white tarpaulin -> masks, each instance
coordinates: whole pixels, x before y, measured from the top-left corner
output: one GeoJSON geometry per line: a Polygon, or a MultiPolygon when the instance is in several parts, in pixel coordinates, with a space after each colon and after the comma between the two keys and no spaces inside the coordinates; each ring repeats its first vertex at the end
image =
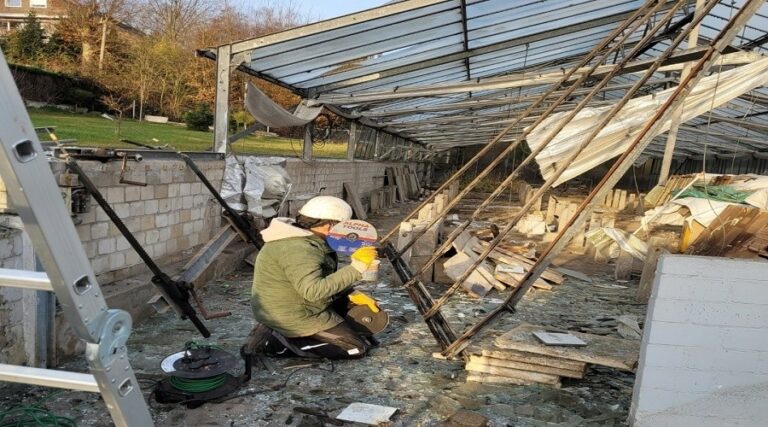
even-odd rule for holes
{"type": "Polygon", "coordinates": [[[248,82],[246,93],[245,102],[245,107],[254,118],[261,124],[272,127],[286,127],[303,126],[312,121],[319,115],[323,107],[308,107],[303,100],[298,106],[292,115],[281,106],[273,101],[253,84],[248,82]]]}
{"type": "MultiPolygon", "coordinates": [[[[673,87],[655,94],[634,99],[628,102],[590,144],[569,166],[554,185],[559,185],[625,152],[645,124],[677,88],[673,87]]],[[[768,84],[768,57],[734,69],[714,74],[703,79],[685,99],[682,117],[682,122],[689,120],[729,101],[755,88],[768,84]]],[[[610,111],[611,107],[585,108],[535,157],[544,179],[549,179],[555,172],[557,165],[561,165],[567,158],[573,154],[600,122],[601,116],[610,111]]],[[[527,137],[527,143],[532,150],[541,146],[552,131],[566,116],[569,112],[562,112],[549,117],[527,137]]],[[[669,131],[670,121],[666,121],[657,134],[669,131]]]]}

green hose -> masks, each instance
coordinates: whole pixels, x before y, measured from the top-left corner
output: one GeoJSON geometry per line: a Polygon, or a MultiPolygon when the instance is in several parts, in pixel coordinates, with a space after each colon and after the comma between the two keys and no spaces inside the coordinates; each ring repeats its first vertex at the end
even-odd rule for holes
{"type": "Polygon", "coordinates": [[[189,379],[177,377],[170,377],[170,384],[178,390],[190,393],[204,393],[218,388],[225,384],[227,380],[226,374],[222,374],[213,377],[201,379],[189,379]]]}
{"type": "Polygon", "coordinates": [[[4,411],[0,411],[0,427],[15,427],[42,426],[77,427],[76,422],[70,418],[56,415],[49,411],[43,408],[35,406],[23,406],[4,411]]]}

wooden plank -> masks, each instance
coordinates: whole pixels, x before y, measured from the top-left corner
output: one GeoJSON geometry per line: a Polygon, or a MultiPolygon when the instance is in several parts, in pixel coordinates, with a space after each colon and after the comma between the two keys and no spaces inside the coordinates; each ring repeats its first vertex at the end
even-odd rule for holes
{"type": "Polygon", "coordinates": [[[560,383],[560,377],[555,375],[526,371],[522,370],[485,365],[474,362],[470,362],[465,365],[465,370],[469,371],[495,375],[505,377],[520,379],[545,384],[556,385],[560,383]]]}
{"type": "MultiPolygon", "coordinates": [[[[513,265],[523,265],[526,271],[535,263],[535,261],[511,252],[506,251],[502,248],[497,247],[491,252],[489,256],[492,260],[506,264],[513,265]]],[[[564,276],[548,268],[541,276],[544,279],[555,284],[562,284],[565,280],[564,276]]],[[[472,249],[481,254],[482,250],[489,245],[487,242],[479,241],[479,245],[475,245],[472,249]]]]}
{"type": "Polygon", "coordinates": [[[474,354],[499,359],[522,362],[564,369],[572,371],[580,371],[585,372],[587,364],[582,362],[530,353],[511,350],[501,350],[494,347],[493,349],[486,349],[475,346],[468,347],[468,354],[474,354]]]}
{"type": "Polygon", "coordinates": [[[470,363],[475,363],[480,365],[514,369],[519,370],[549,374],[564,377],[580,379],[584,377],[584,370],[570,370],[522,362],[481,356],[470,356],[470,363]]]}
{"type": "Polygon", "coordinates": [[[502,349],[509,349],[557,357],[625,370],[633,371],[637,366],[640,347],[640,342],[577,332],[568,332],[586,342],[588,346],[582,347],[547,346],[541,343],[533,336],[532,332],[545,330],[549,328],[524,323],[499,337],[495,341],[495,345],[502,349]]]}
{"type": "MultiPolygon", "coordinates": [[[[493,277],[497,280],[509,286],[513,287],[517,287],[520,282],[524,276],[524,274],[519,274],[504,272],[498,272],[498,271],[494,273],[493,277]]],[[[553,286],[548,284],[544,281],[538,278],[532,287],[543,290],[552,290],[553,286]]]]}
{"type": "Polygon", "coordinates": [[[345,198],[351,205],[357,219],[363,220],[367,220],[367,215],[366,210],[362,204],[360,199],[356,191],[352,185],[348,183],[344,182],[343,187],[345,191],[345,198]]]}
{"type": "Polygon", "coordinates": [[[499,376],[480,373],[473,372],[469,372],[466,378],[466,382],[474,382],[486,384],[503,385],[533,385],[537,382],[515,378],[503,377],[499,376]]]}

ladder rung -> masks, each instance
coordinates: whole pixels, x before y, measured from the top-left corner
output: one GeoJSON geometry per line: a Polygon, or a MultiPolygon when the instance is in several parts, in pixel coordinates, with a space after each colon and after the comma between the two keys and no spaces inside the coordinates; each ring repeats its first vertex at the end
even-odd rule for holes
{"type": "Polygon", "coordinates": [[[0,287],[11,287],[37,290],[44,291],[51,291],[53,290],[46,272],[41,272],[12,269],[4,269],[0,268],[0,287]]]}
{"type": "Polygon", "coordinates": [[[93,375],[73,372],[47,369],[34,368],[14,365],[0,364],[0,381],[19,383],[90,392],[100,392],[97,382],[93,375]]]}

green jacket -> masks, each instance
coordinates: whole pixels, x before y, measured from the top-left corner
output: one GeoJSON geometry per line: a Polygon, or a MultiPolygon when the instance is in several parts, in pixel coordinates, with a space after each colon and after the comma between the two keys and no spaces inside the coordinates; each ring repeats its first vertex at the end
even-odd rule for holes
{"type": "Polygon", "coordinates": [[[285,218],[275,218],[268,228],[261,232],[265,242],[255,261],[251,303],[255,319],[259,322],[279,332],[287,337],[298,337],[309,336],[337,325],[344,320],[329,308],[332,296],[348,288],[361,278],[361,274],[349,265],[336,271],[337,263],[334,252],[323,239],[306,230],[294,226],[285,218]]]}

